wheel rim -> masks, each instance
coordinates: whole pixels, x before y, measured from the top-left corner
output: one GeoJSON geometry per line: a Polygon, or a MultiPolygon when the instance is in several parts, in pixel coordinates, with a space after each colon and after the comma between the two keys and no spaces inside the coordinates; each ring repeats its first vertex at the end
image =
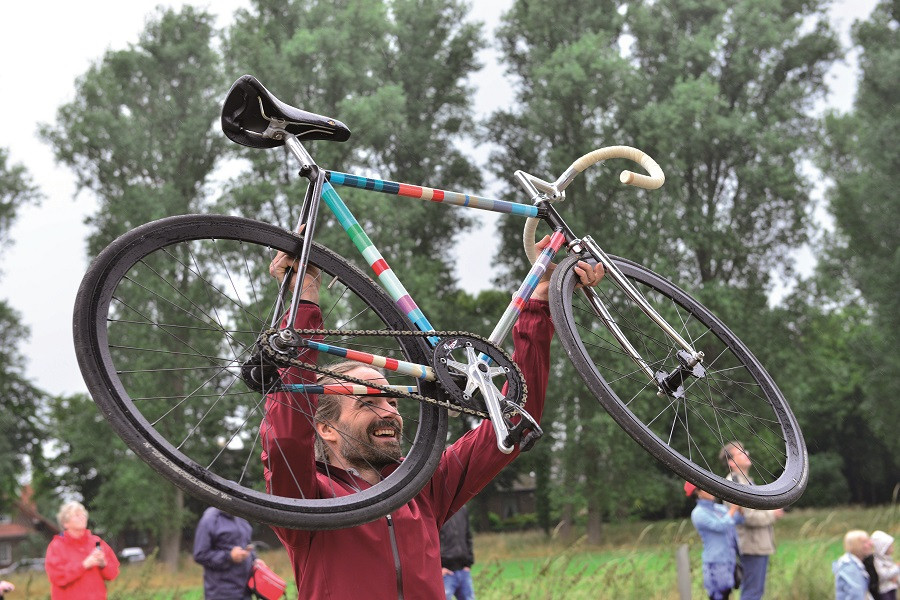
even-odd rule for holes
{"type": "MultiPolygon", "coordinates": [[[[148,226],[117,241],[97,260],[109,266],[99,274],[88,273],[77,304],[91,303],[92,324],[85,328],[76,316],[76,338],[94,350],[80,353],[81,368],[96,400],[124,441],[149,464],[185,490],[236,514],[277,525],[314,528],[343,527],[368,521],[407,501],[422,486],[440,451],[433,442],[447,427],[442,412],[430,406],[403,406],[402,465],[380,484],[339,498],[309,498],[300,489],[282,497],[264,493],[259,425],[265,417],[265,395],[248,387],[238,376],[260,330],[270,325],[277,288],[266,270],[276,248],[296,249],[297,239],[279,230],[241,219],[192,217],[165,220],[169,227],[148,226]],[[215,231],[220,239],[209,239],[203,231],[215,231]],[[173,239],[196,238],[171,244],[173,239]]],[[[317,247],[316,253],[330,285],[322,294],[323,329],[392,329],[409,328],[391,305],[381,301],[372,305],[358,295],[370,293],[356,276],[333,278],[338,259],[317,247]]],[[[422,361],[425,342],[361,336],[327,341],[347,347],[422,361]]],[[[417,385],[410,377],[390,378],[392,384],[417,385]]],[[[423,384],[422,393],[434,395],[433,384],[423,384]]]]}
{"type": "MultiPolygon", "coordinates": [[[[798,498],[806,484],[806,452],[796,421],[777,387],[752,354],[719,320],[681,290],[637,264],[615,258],[617,266],[653,306],[696,349],[704,352],[704,377],[689,377],[684,384],[684,397],[658,396],[658,388],[632,359],[626,355],[580,292],[575,291],[576,276],[569,265],[558,287],[566,315],[554,314],[554,322],[563,323],[561,338],[583,379],[610,415],[627,433],[670,469],[720,497],[752,507],[771,508],[784,505],[798,498]],[[725,443],[740,441],[747,452],[741,452],[739,469],[754,485],[725,480],[728,470],[719,455],[725,443]]],[[[608,280],[596,289],[617,323],[654,372],[673,373],[679,366],[675,345],[608,280]]]]}

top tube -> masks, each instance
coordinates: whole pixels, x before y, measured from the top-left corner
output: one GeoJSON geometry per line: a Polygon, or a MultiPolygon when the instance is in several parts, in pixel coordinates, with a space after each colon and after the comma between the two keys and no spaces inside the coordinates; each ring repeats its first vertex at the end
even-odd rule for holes
{"type": "Polygon", "coordinates": [[[460,193],[366,177],[345,173],[326,170],[326,178],[334,185],[344,186],[436,202],[491,211],[525,217],[537,217],[539,212],[536,206],[460,193]]]}

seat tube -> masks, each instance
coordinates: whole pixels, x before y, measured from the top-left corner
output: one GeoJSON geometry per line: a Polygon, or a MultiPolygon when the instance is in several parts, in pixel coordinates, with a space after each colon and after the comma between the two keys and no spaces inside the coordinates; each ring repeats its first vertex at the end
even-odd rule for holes
{"type": "MultiPolygon", "coordinates": [[[[285,145],[294,156],[300,164],[300,174],[311,181],[305,197],[300,216],[296,229],[305,224],[303,241],[298,264],[298,269],[293,291],[289,312],[288,327],[293,327],[293,317],[296,313],[300,298],[315,230],[317,216],[320,204],[325,178],[325,172],[317,166],[311,156],[295,136],[285,132],[285,145]]],[[[276,327],[281,311],[281,302],[284,287],[289,283],[283,282],[281,292],[279,296],[279,305],[273,315],[272,327],[276,327]]]]}

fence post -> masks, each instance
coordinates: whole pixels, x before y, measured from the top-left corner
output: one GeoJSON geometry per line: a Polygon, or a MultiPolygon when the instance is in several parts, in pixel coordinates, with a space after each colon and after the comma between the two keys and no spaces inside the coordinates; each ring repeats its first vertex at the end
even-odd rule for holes
{"type": "Polygon", "coordinates": [[[689,552],[687,544],[680,544],[676,550],[677,583],[680,600],[691,600],[691,584],[690,563],[689,552]]]}

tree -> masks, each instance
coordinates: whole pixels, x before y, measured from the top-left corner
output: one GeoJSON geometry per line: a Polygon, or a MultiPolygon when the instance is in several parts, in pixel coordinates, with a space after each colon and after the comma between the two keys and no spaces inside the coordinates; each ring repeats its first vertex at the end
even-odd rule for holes
{"type": "MultiPolygon", "coordinates": [[[[350,143],[309,142],[309,149],[322,167],[435,187],[473,191],[482,185],[480,175],[472,161],[457,148],[457,143],[472,131],[470,90],[465,79],[478,66],[474,58],[479,46],[479,26],[465,21],[466,4],[459,0],[394,0],[390,2],[277,2],[258,0],[247,10],[239,11],[225,43],[227,61],[233,73],[252,73],[287,103],[345,121],[353,133],[350,143]]],[[[395,271],[435,323],[442,323],[452,312],[440,298],[455,292],[451,257],[445,253],[448,233],[463,230],[471,222],[464,212],[450,207],[427,206],[422,201],[396,197],[377,197],[342,187],[339,191],[395,271]]],[[[295,190],[294,161],[277,152],[253,151],[243,154],[250,162],[249,171],[237,179],[229,197],[231,210],[293,228],[299,215],[301,192],[295,190]]],[[[316,238],[350,258],[358,256],[333,217],[323,209],[316,238]]]]}
{"type": "Polygon", "coordinates": [[[900,166],[900,152],[896,143],[900,122],[896,99],[900,90],[900,58],[898,24],[899,19],[897,2],[880,2],[868,20],[856,23],[853,28],[854,41],[861,49],[860,63],[861,77],[852,113],[844,115],[833,113],[826,116],[827,145],[820,159],[823,170],[835,180],[828,193],[829,209],[835,220],[836,234],[828,253],[825,274],[857,289],[870,315],[868,331],[858,349],[867,364],[868,376],[859,384],[867,414],[877,415],[871,425],[895,457],[900,450],[900,443],[892,426],[900,416],[896,400],[900,392],[900,360],[897,355],[900,302],[896,291],[900,282],[900,254],[896,219],[900,204],[893,179],[900,166]]]}
{"type": "MultiPolygon", "coordinates": [[[[41,431],[39,413],[45,395],[25,375],[25,358],[18,348],[28,335],[28,328],[22,324],[20,315],[4,300],[0,299],[0,403],[4,416],[0,423],[0,510],[4,509],[9,501],[16,496],[18,488],[18,477],[24,473],[29,465],[39,465],[41,458],[41,431]]],[[[39,200],[41,196],[23,166],[10,163],[7,149],[0,148],[0,248],[9,244],[9,231],[21,207],[39,200]]]]}
{"type": "MultiPolygon", "coordinates": [[[[689,3],[664,0],[655,3],[579,2],[556,5],[519,1],[507,14],[498,36],[511,73],[517,82],[520,105],[492,116],[487,132],[502,145],[496,160],[498,174],[526,165],[528,171],[552,180],[579,155],[603,145],[626,144],[646,150],[667,172],[664,189],[650,193],[622,187],[610,172],[617,164],[585,172],[569,189],[561,210],[578,235],[590,234],[609,251],[641,262],[688,287],[755,349],[775,332],[758,324],[775,324],[768,316],[767,295],[773,271],[791,272],[782,255],[807,239],[810,186],[799,168],[817,134],[815,119],[807,115],[813,101],[825,92],[824,73],[839,51],[835,36],[818,15],[822,2],[772,2],[704,0],[689,3]]],[[[582,482],[589,522],[610,515],[622,491],[608,485],[602,474],[623,472],[631,466],[651,463],[636,458],[634,444],[616,445],[612,453],[595,446],[608,438],[611,425],[595,404],[583,403],[569,411],[557,426],[568,432],[565,443],[577,448],[590,447],[599,460],[581,465],[577,456],[563,457],[562,479],[582,482]]],[[[503,226],[506,268],[501,284],[520,278],[524,270],[516,223],[503,226]]],[[[646,482],[633,498],[651,498],[652,467],[648,467],[646,482]]]]}
{"type": "MultiPolygon", "coordinates": [[[[177,489],[165,483],[161,477],[134,455],[114,433],[98,412],[88,396],[80,394],[53,398],[48,413],[48,429],[63,432],[57,441],[56,455],[50,459],[43,486],[52,487],[60,494],[66,496],[78,495],[91,512],[91,520],[101,524],[110,535],[117,535],[128,530],[145,531],[157,540],[164,540],[169,531],[174,505],[180,505],[179,513],[184,509],[184,499],[177,489]],[[122,498],[128,498],[127,510],[122,507],[122,498]]],[[[186,521],[181,514],[175,517],[186,521]]]]}
{"type": "MultiPolygon", "coordinates": [[[[138,42],[121,51],[110,51],[77,80],[75,100],[59,108],[57,125],[43,127],[43,135],[51,141],[57,159],[74,169],[80,189],[89,189],[101,201],[99,211],[87,220],[92,228],[87,245],[92,256],[117,236],[138,225],[165,216],[203,211],[209,201],[206,185],[223,148],[222,135],[212,129],[220,111],[219,98],[226,85],[221,74],[220,60],[212,44],[215,33],[212,15],[186,6],[179,12],[168,10],[158,12],[148,23],[138,42]]],[[[157,515],[152,521],[160,525],[161,559],[175,568],[185,517],[183,493],[169,486],[145,485],[145,505],[157,515]]],[[[130,463],[109,462],[100,466],[104,478],[96,491],[97,513],[112,515],[118,507],[120,486],[136,479],[122,475],[130,463]]],[[[139,346],[165,348],[160,339],[129,340],[139,346]]],[[[155,301],[150,289],[141,305],[146,311],[155,301]]],[[[172,379],[166,384],[174,388],[191,384],[187,381],[172,379]]],[[[158,390],[147,390],[149,395],[162,393],[158,390]]],[[[216,445],[208,439],[204,440],[212,449],[216,445]]]]}

